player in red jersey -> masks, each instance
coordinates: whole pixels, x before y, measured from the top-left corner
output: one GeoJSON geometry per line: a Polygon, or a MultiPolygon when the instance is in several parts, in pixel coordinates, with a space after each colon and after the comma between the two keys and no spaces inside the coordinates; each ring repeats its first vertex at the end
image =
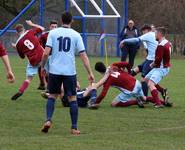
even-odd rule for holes
{"type": "Polygon", "coordinates": [[[9,60],[9,58],[7,54],[6,50],[1,42],[0,43],[0,56],[4,64],[7,75],[6,75],[8,82],[13,83],[15,81],[15,77],[12,71],[11,66],[9,60]]]}
{"type": "MultiPolygon", "coordinates": [[[[43,76],[41,73],[41,68],[40,66],[38,72],[40,83],[38,89],[41,90],[45,90],[46,86],[47,78],[47,76],[43,76]]],[[[48,31],[44,32],[44,33],[40,35],[39,40],[39,41],[43,48],[45,48],[45,47],[47,40],[47,36],[48,38],[49,31],[48,31]]],[[[54,29],[58,27],[58,22],[56,20],[52,20],[51,22],[50,20],[49,30],[50,30],[54,29]]],[[[48,70],[48,65],[45,66],[47,67],[46,70],[48,70]]]]}
{"type": "Polygon", "coordinates": [[[44,28],[41,26],[33,23],[33,22],[29,20],[25,22],[33,28],[29,30],[25,30],[24,26],[20,24],[16,25],[15,30],[16,28],[17,33],[19,36],[18,40],[17,41],[15,45],[13,42],[12,46],[17,49],[17,51],[20,57],[23,59],[26,57],[27,57],[29,62],[28,63],[26,71],[26,80],[24,81],[19,89],[19,91],[10,99],[15,100],[21,96],[28,87],[34,76],[35,75],[38,73],[38,68],[40,64],[44,50],[42,46],[40,45],[39,40],[36,36],[44,31],[44,28]]]}
{"type": "MultiPolygon", "coordinates": [[[[165,77],[169,72],[171,64],[170,65],[171,51],[172,47],[170,42],[165,38],[166,33],[166,29],[164,27],[160,27],[156,29],[156,39],[157,39],[159,43],[156,51],[155,58],[154,62],[150,66],[154,68],[146,75],[145,80],[148,84],[149,90],[150,88],[151,93],[156,105],[154,106],[157,108],[162,108],[163,106],[160,99],[158,95],[158,91],[163,91],[164,89],[159,84],[163,77],[165,77]]],[[[165,98],[165,101],[168,101],[168,96],[166,100],[165,98]]]]}
{"type": "MultiPolygon", "coordinates": [[[[97,83],[92,88],[97,89],[103,85],[103,89],[101,93],[96,100],[96,101],[89,102],[89,108],[95,109],[98,108],[100,103],[106,95],[110,87],[114,87],[118,88],[121,92],[113,101],[111,105],[113,107],[127,107],[133,105],[137,105],[142,108],[144,107],[143,102],[149,102],[153,103],[155,102],[153,98],[154,97],[148,97],[144,96],[142,89],[141,83],[128,73],[132,72],[131,71],[130,65],[126,62],[122,62],[114,63],[106,70],[106,69],[105,65],[101,62],[97,62],[95,66],[95,70],[102,74],[104,74],[104,77],[97,83]],[[125,68],[127,68],[128,72],[125,71],[125,68]]],[[[170,103],[161,100],[161,103],[168,107],[170,107],[170,103]]]]}

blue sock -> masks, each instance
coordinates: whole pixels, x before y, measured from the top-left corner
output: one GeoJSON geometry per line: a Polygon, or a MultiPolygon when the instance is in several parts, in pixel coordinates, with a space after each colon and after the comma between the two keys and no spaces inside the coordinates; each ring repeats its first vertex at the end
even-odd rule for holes
{"type": "Polygon", "coordinates": [[[141,82],[142,86],[142,89],[145,96],[148,96],[148,86],[146,82],[141,82]]]}
{"type": "Polygon", "coordinates": [[[93,89],[90,94],[91,97],[90,100],[95,103],[96,102],[97,94],[97,90],[95,89],[93,89]]]}
{"type": "Polygon", "coordinates": [[[47,116],[47,121],[51,121],[53,114],[55,106],[55,99],[53,98],[48,98],[47,104],[46,107],[46,116],[47,114],[46,118],[47,116]]]}
{"type": "Polygon", "coordinates": [[[72,123],[71,129],[77,129],[78,114],[78,106],[77,101],[71,101],[73,102],[69,102],[70,108],[71,121],[72,123]]]}

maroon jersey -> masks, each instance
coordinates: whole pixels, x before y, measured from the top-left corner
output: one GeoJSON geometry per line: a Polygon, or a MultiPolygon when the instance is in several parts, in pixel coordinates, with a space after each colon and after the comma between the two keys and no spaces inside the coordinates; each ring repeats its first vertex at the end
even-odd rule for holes
{"type": "Polygon", "coordinates": [[[129,63],[127,62],[118,62],[114,63],[110,66],[113,66],[114,68],[114,66],[118,68],[119,70],[117,71],[124,70],[126,68],[129,74],[131,73],[131,67],[129,63]]]}
{"type": "Polygon", "coordinates": [[[0,43],[0,57],[7,55],[7,54],[6,50],[1,42],[0,43]]]}
{"type": "Polygon", "coordinates": [[[162,43],[159,43],[158,48],[157,46],[155,57],[155,62],[154,60],[155,66],[156,68],[160,68],[162,66],[165,68],[167,68],[171,66],[170,62],[171,52],[171,43],[167,40],[165,39],[160,42],[162,43]]]}
{"type": "Polygon", "coordinates": [[[37,34],[42,32],[42,30],[38,28],[34,28],[36,29],[32,29],[25,32],[25,33],[21,35],[17,41],[16,46],[18,53],[21,58],[25,58],[25,56],[27,57],[31,65],[35,66],[39,64],[41,61],[44,50],[43,49],[39,42],[39,40],[36,36],[37,34]]]}
{"type": "Polygon", "coordinates": [[[43,33],[39,38],[39,41],[42,47],[45,48],[48,36],[49,32],[47,32],[43,33]]]}
{"type": "Polygon", "coordinates": [[[119,71],[111,73],[106,81],[103,86],[103,89],[99,97],[97,98],[96,103],[100,103],[101,101],[106,95],[108,91],[111,86],[115,87],[122,91],[126,90],[132,92],[134,89],[136,81],[137,80],[126,72],[122,70],[119,71]]]}

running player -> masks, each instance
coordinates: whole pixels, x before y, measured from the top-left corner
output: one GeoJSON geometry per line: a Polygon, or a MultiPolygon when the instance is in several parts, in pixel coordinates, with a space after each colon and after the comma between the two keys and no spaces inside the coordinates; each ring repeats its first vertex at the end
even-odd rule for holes
{"type": "Polygon", "coordinates": [[[12,71],[11,66],[9,60],[9,58],[7,54],[6,50],[1,42],[0,43],[0,56],[4,64],[7,75],[6,75],[8,82],[13,83],[15,81],[15,77],[12,71]]]}
{"type": "Polygon", "coordinates": [[[158,108],[162,108],[163,106],[158,95],[158,91],[164,91],[164,87],[163,89],[159,84],[159,83],[169,72],[171,64],[170,65],[171,52],[172,46],[170,42],[165,38],[166,33],[166,29],[164,27],[160,27],[156,29],[156,38],[158,42],[157,50],[156,51],[155,58],[154,62],[150,65],[153,69],[146,75],[145,80],[147,82],[153,98],[155,101],[155,107],[158,108]]]}
{"type": "Polygon", "coordinates": [[[79,33],[72,29],[71,28],[72,20],[72,16],[70,12],[65,12],[62,16],[62,27],[50,31],[46,45],[46,46],[42,61],[42,71],[45,72],[44,67],[51,52],[52,51],[51,57],[49,63],[49,78],[48,82],[49,96],[46,107],[46,120],[41,131],[47,133],[52,123],[52,118],[54,110],[55,101],[58,96],[61,92],[61,86],[63,83],[64,90],[68,97],[70,107],[71,125],[71,133],[74,135],[79,135],[80,133],[77,127],[78,113],[78,107],[76,97],[76,78],[75,55],[75,51],[77,50],[81,58],[88,73],[89,81],[92,82],[94,81],[94,76],[91,70],[89,60],[86,54],[85,49],[82,38],[79,33]]]}
{"type": "MultiPolygon", "coordinates": [[[[41,90],[45,90],[47,81],[47,75],[45,76],[44,77],[41,73],[41,68],[40,66],[38,72],[40,83],[38,89],[41,90]]],[[[47,40],[47,39],[49,32],[49,31],[48,31],[44,32],[44,33],[40,35],[39,40],[39,41],[43,48],[45,48],[47,40]]],[[[49,30],[52,31],[50,30],[54,29],[58,27],[58,22],[55,20],[54,20],[50,21],[50,23],[49,30]]],[[[48,65],[49,61],[46,66],[47,68],[49,64],[48,65]]]]}
{"type": "Polygon", "coordinates": [[[39,39],[35,36],[38,34],[42,33],[44,30],[45,29],[41,26],[33,23],[33,22],[29,20],[25,22],[33,28],[29,30],[25,30],[24,26],[21,24],[16,25],[15,30],[16,28],[17,33],[19,36],[18,40],[17,40],[16,44],[12,43],[12,46],[17,49],[17,51],[20,57],[24,60],[25,56],[28,58],[28,62],[26,70],[26,80],[24,81],[19,89],[19,91],[10,99],[15,100],[16,100],[21,96],[22,96],[25,91],[28,87],[34,76],[35,75],[38,73],[38,68],[40,64],[44,50],[41,45],[40,46],[39,39]]]}

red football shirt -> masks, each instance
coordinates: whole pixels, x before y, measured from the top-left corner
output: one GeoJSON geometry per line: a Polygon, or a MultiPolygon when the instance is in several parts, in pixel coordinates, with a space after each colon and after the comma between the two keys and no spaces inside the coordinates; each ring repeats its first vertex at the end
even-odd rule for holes
{"type": "Polygon", "coordinates": [[[171,48],[172,50],[171,46],[172,47],[170,42],[167,40],[165,39],[161,41],[158,46],[156,50],[155,60],[154,64],[155,62],[155,67],[158,68],[160,68],[162,66],[165,68],[167,68],[171,66],[170,62],[171,54],[171,48]]]}
{"type": "Polygon", "coordinates": [[[47,32],[43,33],[39,38],[39,41],[42,47],[45,48],[48,36],[49,32],[47,32]]]}
{"type": "Polygon", "coordinates": [[[0,57],[7,55],[7,54],[6,50],[1,42],[0,43],[0,57]]]}
{"type": "Polygon", "coordinates": [[[118,72],[114,72],[111,74],[109,76],[105,83],[104,83],[102,92],[101,93],[98,98],[97,97],[96,103],[100,103],[101,101],[106,95],[108,91],[111,86],[115,87],[122,91],[126,90],[132,92],[135,86],[136,81],[137,80],[126,72],[124,71],[116,71],[118,72]]]}
{"type": "Polygon", "coordinates": [[[39,64],[41,61],[44,50],[42,46],[40,45],[39,40],[36,36],[38,34],[42,32],[42,30],[38,28],[34,28],[36,29],[32,29],[27,31],[19,37],[19,38],[16,43],[16,47],[19,55],[21,58],[25,58],[25,56],[27,57],[31,65],[35,66],[39,64]]]}

